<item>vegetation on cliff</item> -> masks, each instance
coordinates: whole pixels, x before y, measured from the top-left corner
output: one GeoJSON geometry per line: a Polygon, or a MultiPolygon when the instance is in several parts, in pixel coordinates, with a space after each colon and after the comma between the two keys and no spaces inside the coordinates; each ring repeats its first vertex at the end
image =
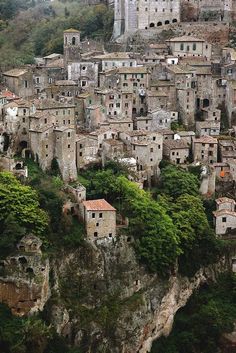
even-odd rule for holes
{"type": "Polygon", "coordinates": [[[217,239],[209,224],[203,201],[198,193],[199,181],[196,175],[200,174],[195,170],[190,172],[174,166],[164,165],[161,171],[160,182],[157,188],[155,198],[147,191],[140,189],[137,184],[127,179],[125,171],[108,166],[106,170],[91,169],[83,173],[83,180],[87,189],[87,196],[93,198],[99,198],[104,197],[112,203],[123,216],[129,217],[129,233],[135,237],[135,246],[138,258],[153,272],[157,272],[161,275],[169,274],[173,269],[178,258],[180,271],[186,275],[193,275],[200,267],[216,261],[221,252],[223,244],[217,239]]]}
{"type": "Polygon", "coordinates": [[[113,19],[113,11],[103,4],[95,6],[82,6],[79,1],[72,1],[64,3],[56,0],[52,2],[37,2],[39,4],[35,6],[29,6],[37,4],[35,1],[9,0],[14,4],[14,8],[7,6],[6,11],[1,12],[1,5],[5,10],[5,4],[8,0],[0,0],[0,67],[3,71],[9,67],[34,63],[34,56],[44,56],[53,52],[62,53],[63,49],[63,31],[72,27],[81,31],[81,35],[82,41],[85,37],[94,38],[102,41],[110,38],[112,33],[113,19]]]}
{"type": "Polygon", "coordinates": [[[211,353],[222,352],[220,345],[220,339],[223,332],[231,332],[236,318],[236,310],[235,306],[236,298],[236,277],[232,274],[221,276],[217,283],[204,286],[194,294],[186,306],[177,313],[175,319],[173,329],[169,337],[165,338],[163,337],[157,340],[153,346],[152,353],[211,353]]]}

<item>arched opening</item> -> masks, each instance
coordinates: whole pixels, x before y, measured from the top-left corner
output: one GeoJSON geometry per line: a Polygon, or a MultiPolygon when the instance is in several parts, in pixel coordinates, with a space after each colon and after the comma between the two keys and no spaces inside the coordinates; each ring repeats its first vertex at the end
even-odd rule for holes
{"type": "Polygon", "coordinates": [[[151,28],[156,26],[155,25],[154,23],[150,23],[150,26],[151,28]]]}
{"type": "Polygon", "coordinates": [[[4,133],[3,132],[4,140],[4,144],[3,151],[7,151],[9,147],[10,143],[10,138],[8,134],[4,133]]]}
{"type": "Polygon", "coordinates": [[[74,37],[72,37],[72,45],[75,45],[76,43],[76,38],[74,37]]]}
{"type": "Polygon", "coordinates": [[[32,268],[28,267],[26,270],[26,273],[30,275],[31,276],[35,275],[34,274],[34,272],[32,268]]]}
{"type": "Polygon", "coordinates": [[[177,23],[177,19],[173,19],[172,22],[173,23],[177,23]]]}
{"type": "Polygon", "coordinates": [[[209,107],[210,101],[209,103],[209,99],[204,99],[203,102],[203,108],[208,107],[209,107]]]}
{"type": "Polygon", "coordinates": [[[140,110],[140,115],[143,115],[144,113],[144,109],[142,107],[140,110]]]}
{"type": "Polygon", "coordinates": [[[15,166],[16,171],[17,170],[21,170],[23,168],[22,163],[17,163],[15,166]]]}
{"type": "Polygon", "coordinates": [[[158,26],[162,26],[162,22],[158,22],[157,25],[158,26]]]}
{"type": "Polygon", "coordinates": [[[23,265],[27,264],[27,259],[24,257],[19,257],[19,263],[23,265]]]}
{"type": "Polygon", "coordinates": [[[167,20],[165,21],[165,25],[170,24],[170,22],[171,21],[167,20]]]}
{"type": "Polygon", "coordinates": [[[28,145],[27,141],[24,141],[24,140],[20,142],[19,145],[21,149],[24,149],[28,147],[28,145]]]}

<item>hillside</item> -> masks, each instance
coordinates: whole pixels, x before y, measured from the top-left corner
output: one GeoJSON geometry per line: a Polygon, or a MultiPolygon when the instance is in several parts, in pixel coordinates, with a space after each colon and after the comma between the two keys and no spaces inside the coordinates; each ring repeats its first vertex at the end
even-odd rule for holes
{"type": "Polygon", "coordinates": [[[103,41],[110,38],[112,32],[113,18],[113,12],[104,5],[90,6],[83,6],[80,1],[60,2],[62,1],[46,2],[41,2],[33,6],[33,1],[23,1],[17,2],[18,6],[11,11],[8,2],[8,13],[0,11],[2,18],[0,22],[0,55],[1,69],[4,70],[10,67],[34,63],[34,56],[43,56],[55,52],[62,53],[63,38],[62,34],[64,29],[72,27],[81,31],[81,38],[90,37],[103,41]]]}

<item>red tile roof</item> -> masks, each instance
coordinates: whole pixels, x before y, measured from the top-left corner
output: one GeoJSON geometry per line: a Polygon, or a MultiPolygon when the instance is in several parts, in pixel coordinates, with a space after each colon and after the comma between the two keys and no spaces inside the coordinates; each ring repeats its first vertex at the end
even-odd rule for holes
{"type": "Polygon", "coordinates": [[[116,209],[112,206],[104,199],[96,199],[98,200],[94,200],[84,201],[83,203],[84,207],[88,210],[86,211],[116,211],[116,209]]]}

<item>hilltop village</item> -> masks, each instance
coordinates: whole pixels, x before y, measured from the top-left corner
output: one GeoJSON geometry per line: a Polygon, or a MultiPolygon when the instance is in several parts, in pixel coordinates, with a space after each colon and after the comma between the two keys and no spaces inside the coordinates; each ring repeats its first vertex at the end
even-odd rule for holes
{"type": "MultiPolygon", "coordinates": [[[[14,157],[32,158],[45,171],[50,170],[53,161],[57,161],[63,179],[67,184],[76,180],[78,172],[96,163],[104,164],[111,160],[123,163],[135,173],[133,179],[143,188],[155,185],[160,173],[159,164],[163,159],[185,168],[190,165],[202,166],[202,180],[200,192],[204,195],[213,195],[219,185],[225,192],[217,202],[217,210],[214,214],[217,234],[223,234],[236,227],[235,203],[233,190],[236,179],[236,49],[229,45],[230,25],[235,18],[235,4],[233,0],[217,1],[180,0],[146,1],[126,1],[116,0],[107,4],[114,7],[114,28],[111,46],[118,50],[105,50],[102,43],[91,40],[82,40],[79,30],[71,28],[64,31],[64,54],[52,53],[44,57],[35,58],[35,64],[11,69],[2,73],[2,80],[0,96],[0,164],[2,169],[27,177],[28,173],[23,161],[14,157]],[[143,38],[141,50],[130,38],[137,31],[143,38]],[[173,31],[165,40],[162,31],[173,31]],[[133,43],[124,51],[124,41],[133,43]]],[[[100,235],[112,237],[116,234],[115,209],[104,200],[86,201],[86,192],[83,187],[68,190],[76,196],[80,215],[86,220],[88,236],[92,238],[100,235]],[[99,235],[96,226],[100,218],[103,227],[99,235]]]]}

